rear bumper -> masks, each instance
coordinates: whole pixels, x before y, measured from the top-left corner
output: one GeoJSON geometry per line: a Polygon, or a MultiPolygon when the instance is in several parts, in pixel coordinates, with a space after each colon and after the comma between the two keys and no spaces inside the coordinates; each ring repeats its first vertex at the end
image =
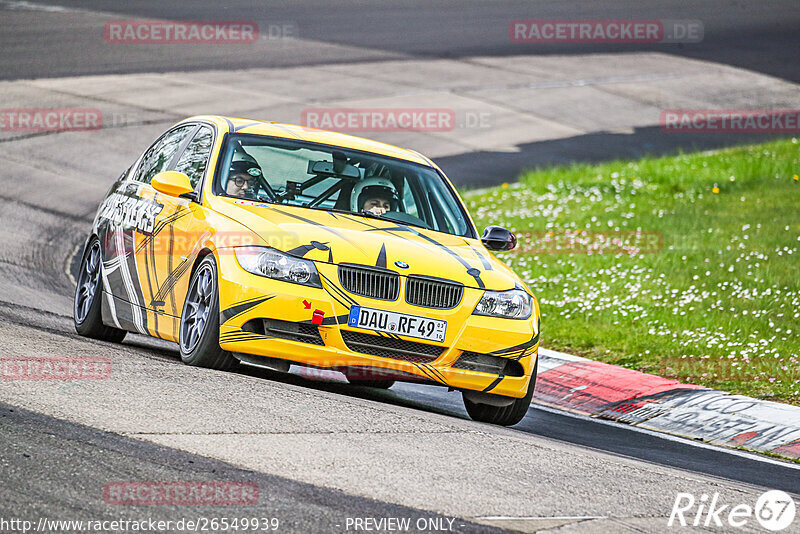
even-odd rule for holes
{"type": "Polygon", "coordinates": [[[481,294],[481,290],[465,289],[462,303],[453,310],[435,310],[406,304],[402,297],[396,302],[381,301],[349,294],[339,286],[335,266],[324,264],[318,265],[323,281],[323,289],[276,281],[250,274],[240,268],[231,254],[220,254],[220,344],[223,349],[244,354],[277,358],[308,366],[341,370],[352,376],[372,377],[370,372],[398,380],[419,380],[460,389],[482,391],[517,398],[525,396],[538,353],[538,305],[530,320],[514,320],[477,316],[471,314],[481,294]],[[374,335],[374,347],[352,342],[355,336],[361,341],[372,332],[346,326],[350,305],[359,305],[446,320],[448,324],[445,342],[437,343],[397,336],[397,341],[374,335]],[[495,371],[484,365],[465,365],[466,358],[480,358],[480,362],[499,363],[495,371]],[[322,316],[322,324],[316,325],[312,320],[315,313],[322,316]],[[381,345],[401,346],[400,352],[381,345]],[[294,336],[286,331],[298,332],[294,336]]]}

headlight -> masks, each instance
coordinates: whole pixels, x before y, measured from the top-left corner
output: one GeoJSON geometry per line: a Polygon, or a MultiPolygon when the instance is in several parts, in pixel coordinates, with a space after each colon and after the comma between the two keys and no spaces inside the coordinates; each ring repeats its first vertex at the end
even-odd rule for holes
{"type": "Polygon", "coordinates": [[[253,274],[279,280],[321,288],[320,278],[313,262],[287,255],[275,249],[266,247],[238,247],[234,249],[237,260],[243,269],[253,274]]]}
{"type": "Polygon", "coordinates": [[[485,291],[474,311],[473,314],[479,315],[499,317],[515,319],[526,319],[530,317],[532,312],[532,297],[523,290],[515,289],[506,291],[485,291]]]}

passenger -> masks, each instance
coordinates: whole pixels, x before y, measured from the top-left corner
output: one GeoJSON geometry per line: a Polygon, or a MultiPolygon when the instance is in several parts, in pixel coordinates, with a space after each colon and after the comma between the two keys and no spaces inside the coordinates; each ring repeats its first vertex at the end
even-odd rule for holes
{"type": "Polygon", "coordinates": [[[398,198],[397,192],[395,186],[389,179],[380,177],[367,177],[359,183],[354,186],[351,196],[351,209],[355,212],[367,211],[375,215],[380,216],[392,210],[394,206],[397,206],[398,198]]]}

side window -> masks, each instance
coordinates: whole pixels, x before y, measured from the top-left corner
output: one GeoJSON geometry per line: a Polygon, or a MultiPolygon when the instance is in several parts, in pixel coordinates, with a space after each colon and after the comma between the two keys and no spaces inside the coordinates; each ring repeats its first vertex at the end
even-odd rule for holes
{"type": "Polygon", "coordinates": [[[175,170],[183,173],[188,176],[193,187],[196,189],[205,172],[211,151],[213,136],[212,130],[210,128],[203,126],[189,143],[178,161],[175,170]]]}
{"type": "Polygon", "coordinates": [[[415,199],[412,191],[411,190],[410,184],[407,178],[404,178],[403,191],[403,197],[402,201],[406,212],[416,217],[420,217],[415,199]]]}
{"type": "Polygon", "coordinates": [[[174,156],[187,135],[196,128],[196,125],[186,125],[171,131],[166,134],[145,153],[135,175],[134,179],[142,182],[149,183],[154,175],[166,169],[168,165],[174,156]]]}

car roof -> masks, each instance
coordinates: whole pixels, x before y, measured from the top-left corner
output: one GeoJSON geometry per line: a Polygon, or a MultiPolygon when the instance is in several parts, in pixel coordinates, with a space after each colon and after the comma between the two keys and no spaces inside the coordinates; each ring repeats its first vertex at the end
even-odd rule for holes
{"type": "Polygon", "coordinates": [[[299,140],[374,153],[438,168],[431,160],[416,151],[405,149],[384,143],[346,134],[301,126],[268,121],[211,115],[202,115],[188,118],[180,122],[203,121],[212,122],[223,132],[252,134],[299,140]]]}

